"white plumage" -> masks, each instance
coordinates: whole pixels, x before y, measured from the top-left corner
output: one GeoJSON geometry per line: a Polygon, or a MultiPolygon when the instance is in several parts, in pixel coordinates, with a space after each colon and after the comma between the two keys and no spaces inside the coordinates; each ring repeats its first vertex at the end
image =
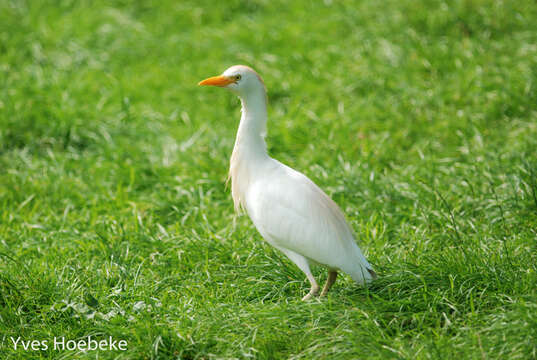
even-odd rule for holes
{"type": "Polygon", "coordinates": [[[267,111],[266,88],[260,76],[252,69],[243,65],[236,65],[226,70],[222,75],[206,79],[198,84],[225,87],[239,96],[242,104],[242,114],[230,163],[230,176],[232,184],[232,195],[236,210],[245,209],[257,229],[266,241],[281,251],[305,273],[311,284],[311,290],[303,299],[304,301],[318,294],[319,287],[310,270],[310,264],[318,264],[328,268],[329,275],[321,295],[325,295],[334,282],[339,270],[349,274],[359,285],[376,278],[375,272],[363,255],[341,210],[320,188],[304,175],[270,157],[267,153],[264,139],[266,131],[267,111]]]}

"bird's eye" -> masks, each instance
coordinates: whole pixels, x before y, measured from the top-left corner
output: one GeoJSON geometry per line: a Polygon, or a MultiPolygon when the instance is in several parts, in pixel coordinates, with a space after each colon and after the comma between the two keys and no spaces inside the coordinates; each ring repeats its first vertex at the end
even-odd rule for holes
{"type": "Polygon", "coordinates": [[[239,74],[235,76],[236,81],[242,80],[241,79],[241,75],[239,74]]]}

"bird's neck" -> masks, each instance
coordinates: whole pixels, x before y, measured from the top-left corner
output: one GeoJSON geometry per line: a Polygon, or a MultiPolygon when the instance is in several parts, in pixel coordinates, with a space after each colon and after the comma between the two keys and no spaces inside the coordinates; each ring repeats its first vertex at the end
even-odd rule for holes
{"type": "Polygon", "coordinates": [[[241,98],[242,108],[242,114],[230,163],[229,177],[232,185],[232,195],[236,210],[239,211],[240,207],[246,207],[245,196],[248,188],[259,171],[269,158],[266,148],[266,144],[264,138],[266,134],[267,108],[265,93],[263,93],[241,98]]]}
{"type": "Polygon", "coordinates": [[[264,139],[266,134],[267,110],[266,98],[264,93],[241,98],[242,110],[241,108],[242,115],[237,133],[233,153],[238,152],[239,155],[244,155],[253,160],[259,160],[267,156],[266,144],[264,139]]]}

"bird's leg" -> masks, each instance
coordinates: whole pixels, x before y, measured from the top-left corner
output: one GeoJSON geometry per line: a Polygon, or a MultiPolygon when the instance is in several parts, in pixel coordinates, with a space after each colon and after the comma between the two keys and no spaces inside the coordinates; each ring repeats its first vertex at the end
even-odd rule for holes
{"type": "Polygon", "coordinates": [[[306,274],[309,281],[310,281],[311,287],[309,293],[302,298],[302,301],[307,301],[318,294],[320,288],[315,279],[311,273],[312,272],[309,272],[306,274]]]}
{"type": "Polygon", "coordinates": [[[321,297],[326,295],[327,293],[335,282],[337,277],[337,271],[329,271],[328,273],[328,277],[327,279],[320,295],[321,297]]]}
{"type": "Polygon", "coordinates": [[[317,295],[319,291],[319,286],[316,281],[310,269],[308,261],[305,257],[288,249],[277,247],[280,250],[303,271],[306,275],[311,285],[310,292],[305,296],[301,299],[304,301],[310,300],[312,297],[317,295]]]}

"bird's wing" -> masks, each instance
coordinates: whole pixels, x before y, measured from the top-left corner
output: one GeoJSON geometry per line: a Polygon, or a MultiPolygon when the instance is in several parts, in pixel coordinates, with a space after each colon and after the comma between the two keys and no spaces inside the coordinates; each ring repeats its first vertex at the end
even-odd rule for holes
{"type": "Polygon", "coordinates": [[[367,268],[371,267],[356,244],[351,230],[346,221],[342,212],[335,202],[328,197],[320,188],[304,175],[280,163],[275,161],[276,165],[253,185],[248,197],[248,212],[254,223],[262,235],[270,242],[277,246],[291,250],[319,263],[333,268],[345,270],[344,267],[357,263],[367,268]]]}

